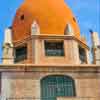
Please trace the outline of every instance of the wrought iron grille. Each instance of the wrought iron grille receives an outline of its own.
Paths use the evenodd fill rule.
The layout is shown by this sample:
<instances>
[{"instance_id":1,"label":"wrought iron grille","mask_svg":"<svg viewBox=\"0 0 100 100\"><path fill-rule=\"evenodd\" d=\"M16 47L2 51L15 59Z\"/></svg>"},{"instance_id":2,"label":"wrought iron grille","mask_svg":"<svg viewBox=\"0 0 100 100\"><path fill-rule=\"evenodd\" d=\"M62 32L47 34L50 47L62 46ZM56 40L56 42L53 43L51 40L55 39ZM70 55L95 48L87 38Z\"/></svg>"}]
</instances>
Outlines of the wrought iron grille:
<instances>
[{"instance_id":1,"label":"wrought iron grille","mask_svg":"<svg viewBox=\"0 0 100 100\"><path fill-rule=\"evenodd\" d=\"M74 80L72 78L65 76L55 75L51 75L53 76L48 76L42 80L41 81L41 100L56 100L56 98L60 96L63 97L74 97L75 95L75 91Z\"/></svg>"}]
</instances>

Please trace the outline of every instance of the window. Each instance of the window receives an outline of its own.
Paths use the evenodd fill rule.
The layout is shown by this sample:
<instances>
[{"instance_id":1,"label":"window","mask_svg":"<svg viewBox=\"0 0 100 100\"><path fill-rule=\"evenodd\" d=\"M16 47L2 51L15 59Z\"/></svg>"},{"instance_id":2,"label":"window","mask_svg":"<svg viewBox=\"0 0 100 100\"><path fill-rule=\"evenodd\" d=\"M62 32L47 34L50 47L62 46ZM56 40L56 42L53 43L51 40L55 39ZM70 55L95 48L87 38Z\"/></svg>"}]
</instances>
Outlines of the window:
<instances>
[{"instance_id":1,"label":"window","mask_svg":"<svg viewBox=\"0 0 100 100\"><path fill-rule=\"evenodd\" d=\"M75 16L74 18L73 16L73 21L76 22Z\"/></svg>"},{"instance_id":2,"label":"window","mask_svg":"<svg viewBox=\"0 0 100 100\"><path fill-rule=\"evenodd\" d=\"M48 76L42 79L41 82L41 100L57 100L55 99L60 96L63 97L69 96L67 97L71 96L75 96L75 87L74 80L71 78L67 76L64 76L60 75L62 76L58 75L50 75L52 76Z\"/></svg>"},{"instance_id":3,"label":"window","mask_svg":"<svg viewBox=\"0 0 100 100\"><path fill-rule=\"evenodd\" d=\"M37 22L38 21L33 21L32 25L31 26L31 34L33 35L41 33L40 32L40 28Z\"/></svg>"},{"instance_id":4,"label":"window","mask_svg":"<svg viewBox=\"0 0 100 100\"><path fill-rule=\"evenodd\" d=\"M63 41L45 41L45 55L48 56L64 56L64 52Z\"/></svg>"},{"instance_id":5,"label":"window","mask_svg":"<svg viewBox=\"0 0 100 100\"><path fill-rule=\"evenodd\" d=\"M27 59L27 47L25 46L21 47L19 47L15 49L15 62L23 61L23 60Z\"/></svg>"},{"instance_id":6,"label":"window","mask_svg":"<svg viewBox=\"0 0 100 100\"><path fill-rule=\"evenodd\" d=\"M24 15L21 15L20 18L22 20L24 20Z\"/></svg>"},{"instance_id":7,"label":"window","mask_svg":"<svg viewBox=\"0 0 100 100\"><path fill-rule=\"evenodd\" d=\"M37 33L37 26L35 24L33 28L32 26L32 33L33 33ZM33 34L33 35L34 35L35 34Z\"/></svg>"},{"instance_id":8,"label":"window","mask_svg":"<svg viewBox=\"0 0 100 100\"><path fill-rule=\"evenodd\" d=\"M81 64L86 63L87 57L86 59L86 54L85 49L80 46L79 47L79 56L81 63Z\"/></svg>"}]
</instances>

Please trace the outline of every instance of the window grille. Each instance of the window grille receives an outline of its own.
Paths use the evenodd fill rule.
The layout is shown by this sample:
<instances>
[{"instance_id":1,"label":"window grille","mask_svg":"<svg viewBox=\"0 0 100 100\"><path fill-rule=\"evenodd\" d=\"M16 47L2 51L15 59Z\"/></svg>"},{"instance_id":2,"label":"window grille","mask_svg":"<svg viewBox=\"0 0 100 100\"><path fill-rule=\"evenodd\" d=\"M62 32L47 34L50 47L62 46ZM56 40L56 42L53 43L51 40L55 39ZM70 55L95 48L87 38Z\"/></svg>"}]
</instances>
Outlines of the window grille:
<instances>
[{"instance_id":1,"label":"window grille","mask_svg":"<svg viewBox=\"0 0 100 100\"><path fill-rule=\"evenodd\" d=\"M67 97L74 96L75 96L75 88L74 84L75 86L74 81L72 78L65 76L48 76L42 80L41 81L41 97L42 99L40 100L56 100L56 98L60 96L60 97L64 97L69 96Z\"/></svg>"},{"instance_id":2,"label":"window grille","mask_svg":"<svg viewBox=\"0 0 100 100\"><path fill-rule=\"evenodd\" d=\"M23 61L23 60L27 59L27 47L25 46L21 47L19 47L15 49L15 62Z\"/></svg>"},{"instance_id":3,"label":"window grille","mask_svg":"<svg viewBox=\"0 0 100 100\"><path fill-rule=\"evenodd\" d=\"M59 42L45 41L45 55L48 56L64 56L64 52L63 41Z\"/></svg>"},{"instance_id":4,"label":"window grille","mask_svg":"<svg viewBox=\"0 0 100 100\"><path fill-rule=\"evenodd\" d=\"M81 63L81 64L86 63L87 60L86 55L85 49L80 46L79 47L79 56Z\"/></svg>"}]
</instances>

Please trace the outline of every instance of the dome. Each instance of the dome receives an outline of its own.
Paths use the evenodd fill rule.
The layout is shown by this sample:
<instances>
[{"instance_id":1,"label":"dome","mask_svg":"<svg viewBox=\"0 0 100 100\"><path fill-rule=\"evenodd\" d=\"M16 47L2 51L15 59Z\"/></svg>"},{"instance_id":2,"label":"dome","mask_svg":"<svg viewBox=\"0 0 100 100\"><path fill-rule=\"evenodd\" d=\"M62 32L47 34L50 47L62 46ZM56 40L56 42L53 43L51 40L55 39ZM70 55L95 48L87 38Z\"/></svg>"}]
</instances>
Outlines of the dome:
<instances>
[{"instance_id":1,"label":"dome","mask_svg":"<svg viewBox=\"0 0 100 100\"><path fill-rule=\"evenodd\" d=\"M25 0L24 2L19 8L16 13L13 23L12 27L13 31L13 41L19 41L24 39L30 36L31 34L31 26L34 20L37 21L38 24L40 28L40 34L49 34L64 35L64 31L66 27L67 24L70 23L74 31L75 36L78 37L80 36L80 30L78 26L77 22L73 14L70 9L66 4L64 1L65 0Z\"/></svg>"}]
</instances>

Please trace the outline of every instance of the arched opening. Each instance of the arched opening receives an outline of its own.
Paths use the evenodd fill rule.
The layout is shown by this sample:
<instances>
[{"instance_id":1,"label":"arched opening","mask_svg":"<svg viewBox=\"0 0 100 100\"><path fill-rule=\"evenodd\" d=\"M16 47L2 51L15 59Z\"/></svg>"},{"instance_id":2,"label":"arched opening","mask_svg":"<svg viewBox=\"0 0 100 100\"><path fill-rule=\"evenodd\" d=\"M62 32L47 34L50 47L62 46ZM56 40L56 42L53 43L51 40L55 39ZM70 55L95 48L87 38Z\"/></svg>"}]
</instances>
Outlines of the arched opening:
<instances>
[{"instance_id":1,"label":"arched opening","mask_svg":"<svg viewBox=\"0 0 100 100\"><path fill-rule=\"evenodd\" d=\"M75 85L74 81L71 77L60 75L50 75L52 76L48 76L46 77L41 80L41 100L56 100L57 97L68 97L66 96L71 97L76 95L75 92Z\"/></svg>"},{"instance_id":2,"label":"arched opening","mask_svg":"<svg viewBox=\"0 0 100 100\"><path fill-rule=\"evenodd\" d=\"M84 48L80 45L79 46L79 57L81 64L86 64L87 62L86 52Z\"/></svg>"}]
</instances>

